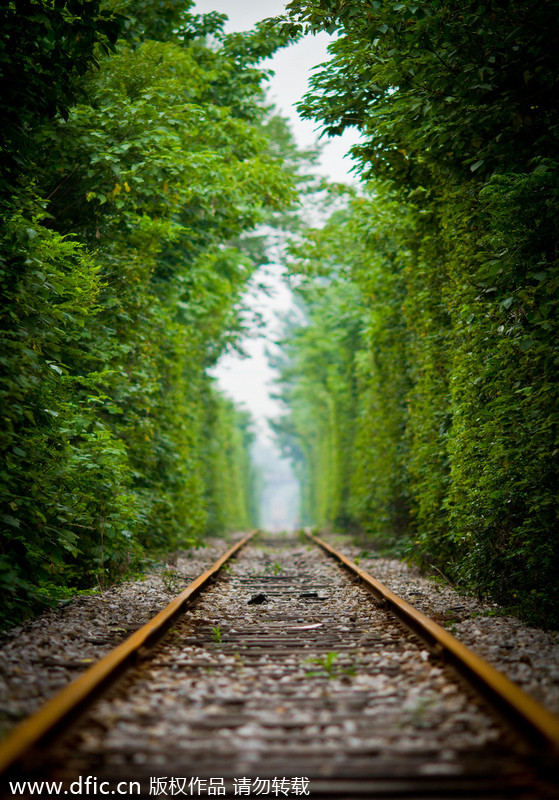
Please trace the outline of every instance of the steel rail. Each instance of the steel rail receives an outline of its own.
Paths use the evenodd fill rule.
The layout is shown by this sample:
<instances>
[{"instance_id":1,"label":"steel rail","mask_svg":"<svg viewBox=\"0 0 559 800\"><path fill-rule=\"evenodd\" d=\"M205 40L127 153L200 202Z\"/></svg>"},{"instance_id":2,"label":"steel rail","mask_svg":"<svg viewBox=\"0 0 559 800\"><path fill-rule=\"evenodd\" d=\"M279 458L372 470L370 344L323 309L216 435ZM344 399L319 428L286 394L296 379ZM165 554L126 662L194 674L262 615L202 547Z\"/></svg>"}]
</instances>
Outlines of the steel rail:
<instances>
[{"instance_id":1,"label":"steel rail","mask_svg":"<svg viewBox=\"0 0 559 800\"><path fill-rule=\"evenodd\" d=\"M0 775L15 766L19 760L63 729L102 691L114 682L126 668L135 662L145 650L154 646L183 611L185 606L217 573L224 564L259 532L255 529L232 546L207 570L196 579L153 618L63 689L31 716L18 725L0 745Z\"/></svg>"},{"instance_id":2,"label":"steel rail","mask_svg":"<svg viewBox=\"0 0 559 800\"><path fill-rule=\"evenodd\" d=\"M392 592L372 576L326 542L307 531L306 535L316 544L340 562L369 588L400 621L405 627L423 640L433 655L450 664L507 719L521 736L533 746L537 746L539 754L555 763L559 762L559 718L548 711L518 686L456 639L442 627Z\"/></svg>"}]
</instances>

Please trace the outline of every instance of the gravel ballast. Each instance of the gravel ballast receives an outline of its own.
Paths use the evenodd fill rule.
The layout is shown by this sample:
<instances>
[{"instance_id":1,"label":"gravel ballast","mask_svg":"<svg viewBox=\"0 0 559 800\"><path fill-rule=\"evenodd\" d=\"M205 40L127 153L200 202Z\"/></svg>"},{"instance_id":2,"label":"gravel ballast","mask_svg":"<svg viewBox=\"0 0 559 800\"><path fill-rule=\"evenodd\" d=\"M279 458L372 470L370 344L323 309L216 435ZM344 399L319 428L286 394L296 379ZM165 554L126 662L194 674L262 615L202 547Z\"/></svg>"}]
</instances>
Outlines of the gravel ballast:
<instances>
[{"instance_id":1,"label":"gravel ballast","mask_svg":"<svg viewBox=\"0 0 559 800\"><path fill-rule=\"evenodd\" d=\"M559 714L559 631L549 631L529 626L513 616L505 615L497 604L484 602L461 594L438 579L422 577L417 569L397 559L376 558L374 554L364 555L363 548L336 540L335 546L352 560L359 558L359 565L397 595L448 630L453 636L520 686L552 713Z\"/></svg>"},{"instance_id":2,"label":"gravel ballast","mask_svg":"<svg viewBox=\"0 0 559 800\"><path fill-rule=\"evenodd\" d=\"M315 778L369 777L372 756L376 769L405 770L406 774L456 775L473 768L471 754L485 758L503 744L503 731L493 716L454 680L415 638L403 630L365 588L353 582L342 567L316 549L291 540L289 548L275 549L269 543L249 545L223 578L208 589L178 621L168 639L129 676L126 685L100 700L61 750L62 775L73 763L94 764L99 775L153 774L154 769L168 775L238 776L243 775L311 775Z\"/></svg>"},{"instance_id":3,"label":"gravel ballast","mask_svg":"<svg viewBox=\"0 0 559 800\"><path fill-rule=\"evenodd\" d=\"M231 541L212 537L205 546L181 553L172 558L172 563L164 563L149 571L144 578L125 582L94 594L78 596L5 633L0 644L0 739L4 737L20 720L33 713L45 702L92 664L147 622L199 575L208 568L231 546ZM232 536L232 541L242 537Z\"/></svg>"},{"instance_id":4,"label":"gravel ballast","mask_svg":"<svg viewBox=\"0 0 559 800\"><path fill-rule=\"evenodd\" d=\"M91 664L147 621L226 550L230 542L212 538L207 546L179 555L173 565L163 565L149 573L145 579L129 581L93 595L75 597L69 602L13 629L4 636L0 646L0 736L5 735L22 718L32 713L44 702ZM503 616L498 607L459 594L448 586L424 577L401 561L363 555L363 548L337 538L334 545L352 559L359 557L359 564L395 593L441 624L461 641L520 685L552 712L559 713L559 633L533 628L510 616ZM305 545L306 553L315 546Z\"/></svg>"}]
</instances>

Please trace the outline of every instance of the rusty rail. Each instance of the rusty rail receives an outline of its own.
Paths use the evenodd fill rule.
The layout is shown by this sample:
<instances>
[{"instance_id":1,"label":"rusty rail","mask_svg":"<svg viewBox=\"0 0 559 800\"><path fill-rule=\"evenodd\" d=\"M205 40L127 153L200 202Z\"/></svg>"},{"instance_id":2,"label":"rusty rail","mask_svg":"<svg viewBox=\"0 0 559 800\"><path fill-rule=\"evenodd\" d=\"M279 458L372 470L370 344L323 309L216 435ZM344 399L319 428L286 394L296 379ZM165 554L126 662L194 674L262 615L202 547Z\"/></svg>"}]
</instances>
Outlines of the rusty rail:
<instances>
[{"instance_id":1,"label":"rusty rail","mask_svg":"<svg viewBox=\"0 0 559 800\"><path fill-rule=\"evenodd\" d=\"M259 532L255 530L250 533L233 545L206 571L194 581L153 618L62 690L35 713L18 725L0 746L0 774L14 766L16 762L35 748L40 746L66 727L101 692L114 682L141 654L146 649L152 648L166 632L173 622L182 612L189 601L215 576L222 566Z\"/></svg>"},{"instance_id":2,"label":"rusty rail","mask_svg":"<svg viewBox=\"0 0 559 800\"><path fill-rule=\"evenodd\" d=\"M443 628L393 593L381 583L326 542L306 531L307 536L316 544L339 561L371 590L400 621L406 628L418 636L426 645L432 654L450 664L510 722L518 733L548 759L555 763L559 762L559 718L552 714L505 676L457 640Z\"/></svg>"}]
</instances>

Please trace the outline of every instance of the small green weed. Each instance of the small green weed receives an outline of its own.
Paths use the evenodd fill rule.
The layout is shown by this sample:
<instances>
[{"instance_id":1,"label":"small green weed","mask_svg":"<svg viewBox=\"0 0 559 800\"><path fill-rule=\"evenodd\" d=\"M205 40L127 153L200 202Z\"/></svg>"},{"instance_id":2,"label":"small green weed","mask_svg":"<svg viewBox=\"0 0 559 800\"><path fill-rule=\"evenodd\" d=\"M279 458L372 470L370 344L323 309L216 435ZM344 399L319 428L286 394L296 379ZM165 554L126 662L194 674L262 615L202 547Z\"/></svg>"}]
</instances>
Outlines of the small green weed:
<instances>
[{"instance_id":1,"label":"small green weed","mask_svg":"<svg viewBox=\"0 0 559 800\"><path fill-rule=\"evenodd\" d=\"M492 608L483 609L481 615L485 617L494 617L505 616L511 612L504 608L500 607Z\"/></svg>"},{"instance_id":2,"label":"small green weed","mask_svg":"<svg viewBox=\"0 0 559 800\"><path fill-rule=\"evenodd\" d=\"M332 651L323 656L308 658L306 662L315 665L320 669L311 671L305 674L308 677L319 677L325 674L329 677L334 677L333 673L334 671L334 665L338 658L338 654Z\"/></svg>"},{"instance_id":3,"label":"small green weed","mask_svg":"<svg viewBox=\"0 0 559 800\"><path fill-rule=\"evenodd\" d=\"M222 632L219 626L214 626L216 627L212 627L211 633L212 639L214 642L219 643L222 641Z\"/></svg>"},{"instance_id":4,"label":"small green weed","mask_svg":"<svg viewBox=\"0 0 559 800\"><path fill-rule=\"evenodd\" d=\"M427 718L427 713L434 703L433 699L428 697L424 697L419 699L413 707L405 709L406 713L406 721L401 723L401 728L410 723L415 728L421 729L430 727L431 723Z\"/></svg>"},{"instance_id":5,"label":"small green weed","mask_svg":"<svg viewBox=\"0 0 559 800\"><path fill-rule=\"evenodd\" d=\"M359 555L360 560L361 559L377 559L379 558L379 554L371 551L366 550L362 550Z\"/></svg>"},{"instance_id":6,"label":"small green weed","mask_svg":"<svg viewBox=\"0 0 559 800\"><path fill-rule=\"evenodd\" d=\"M305 673L306 677L327 677L331 679L336 677L345 676L353 676L357 673L353 667L345 668L341 667L337 663L339 657L337 652L331 651L324 656L314 657L307 659L307 663L314 664L318 668Z\"/></svg>"},{"instance_id":7,"label":"small green weed","mask_svg":"<svg viewBox=\"0 0 559 800\"><path fill-rule=\"evenodd\" d=\"M175 566L169 565L161 571L161 579L166 590L171 593L176 593L179 589L182 581L182 577Z\"/></svg>"}]
</instances>

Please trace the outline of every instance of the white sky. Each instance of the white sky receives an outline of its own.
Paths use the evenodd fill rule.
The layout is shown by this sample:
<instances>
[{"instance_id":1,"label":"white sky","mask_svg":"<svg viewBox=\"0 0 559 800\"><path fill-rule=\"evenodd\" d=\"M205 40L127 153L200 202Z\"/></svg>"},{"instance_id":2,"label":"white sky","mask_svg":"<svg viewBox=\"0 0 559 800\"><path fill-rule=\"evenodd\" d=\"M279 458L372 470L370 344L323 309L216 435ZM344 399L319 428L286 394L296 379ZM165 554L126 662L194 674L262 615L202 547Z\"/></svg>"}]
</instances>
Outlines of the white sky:
<instances>
[{"instance_id":1,"label":"white sky","mask_svg":"<svg viewBox=\"0 0 559 800\"><path fill-rule=\"evenodd\" d=\"M294 108L295 104L301 100L307 89L308 80L314 67L328 60L327 47L330 37L326 34L321 33L313 36L307 36L304 40L278 51L272 58L262 63L276 72L268 83L269 99L275 104L282 115L290 120L295 137L300 146L305 147L316 143L321 131L314 122L301 119ZM286 4L280 0L197 0L194 10L198 13L207 13L214 11L225 14L230 18L225 28L226 32L249 30L257 22L265 18L283 14ZM352 161L344 157L351 145L357 141L357 135L347 131L343 136L330 139L323 138L319 141L323 151L320 170L332 181L346 182L351 179L348 175Z\"/></svg>"},{"instance_id":2,"label":"white sky","mask_svg":"<svg viewBox=\"0 0 559 800\"><path fill-rule=\"evenodd\" d=\"M258 273L258 280L269 287L269 296L262 292L251 292L251 301L263 315L267 323L266 335L247 341L245 349L249 357L243 360L234 355L223 357L214 373L222 389L236 401L244 404L251 411L262 437L267 438L266 418L279 416L279 406L269 395L275 391L273 381L275 374L267 362L266 349L273 349L273 342L282 327L276 313L286 312L291 306L290 292L281 278L282 268L276 264ZM274 70L276 74L268 83L269 98L283 116L289 119L297 143L302 147L312 146L317 142L320 132L314 122L300 120L294 106L305 94L312 68L329 59L326 49L330 37L325 34L307 37L302 41L281 50L263 65ZM227 14L229 21L225 28L226 32L249 30L258 20L282 14L286 4L280 0L197 0L194 11L198 13L218 12ZM324 139L320 141L322 152L319 171L334 182L349 182L353 180L348 174L352 163L349 157L344 159L351 145L357 141L357 134L349 133L331 140Z\"/></svg>"}]
</instances>

